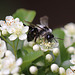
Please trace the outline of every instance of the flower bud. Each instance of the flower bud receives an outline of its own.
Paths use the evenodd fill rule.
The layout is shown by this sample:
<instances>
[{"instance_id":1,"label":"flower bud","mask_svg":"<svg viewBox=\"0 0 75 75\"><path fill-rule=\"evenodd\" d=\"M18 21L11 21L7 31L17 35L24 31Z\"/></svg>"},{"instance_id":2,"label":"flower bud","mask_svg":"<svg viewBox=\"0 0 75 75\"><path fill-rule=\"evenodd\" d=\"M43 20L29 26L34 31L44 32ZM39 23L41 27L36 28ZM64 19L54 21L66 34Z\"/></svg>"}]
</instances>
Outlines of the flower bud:
<instances>
[{"instance_id":1,"label":"flower bud","mask_svg":"<svg viewBox=\"0 0 75 75\"><path fill-rule=\"evenodd\" d=\"M8 31L7 33L7 30L2 30L2 35L5 35L3 36L7 35Z\"/></svg>"},{"instance_id":2,"label":"flower bud","mask_svg":"<svg viewBox=\"0 0 75 75\"><path fill-rule=\"evenodd\" d=\"M12 55L12 52L9 50L7 50L5 54L6 58L7 57Z\"/></svg>"},{"instance_id":3,"label":"flower bud","mask_svg":"<svg viewBox=\"0 0 75 75\"><path fill-rule=\"evenodd\" d=\"M62 67L60 67L59 70L59 74L61 75L65 75L65 69Z\"/></svg>"},{"instance_id":4,"label":"flower bud","mask_svg":"<svg viewBox=\"0 0 75 75\"><path fill-rule=\"evenodd\" d=\"M53 54L54 56L58 56L59 54L59 48L54 48L53 50Z\"/></svg>"},{"instance_id":5,"label":"flower bud","mask_svg":"<svg viewBox=\"0 0 75 75\"><path fill-rule=\"evenodd\" d=\"M29 41L29 45L31 48L34 44L34 42L32 40L30 43Z\"/></svg>"},{"instance_id":6,"label":"flower bud","mask_svg":"<svg viewBox=\"0 0 75 75\"><path fill-rule=\"evenodd\" d=\"M38 51L40 49L39 44L38 46L37 44L33 46L33 50L36 51Z\"/></svg>"},{"instance_id":7,"label":"flower bud","mask_svg":"<svg viewBox=\"0 0 75 75\"><path fill-rule=\"evenodd\" d=\"M57 64L52 64L51 67L51 71L55 73L57 73L59 70L59 68Z\"/></svg>"},{"instance_id":8,"label":"flower bud","mask_svg":"<svg viewBox=\"0 0 75 75\"><path fill-rule=\"evenodd\" d=\"M53 59L51 55L49 54L46 55L46 60L49 62L51 62Z\"/></svg>"},{"instance_id":9,"label":"flower bud","mask_svg":"<svg viewBox=\"0 0 75 75\"><path fill-rule=\"evenodd\" d=\"M75 48L74 47L70 47L67 49L68 53L72 54L70 53L74 53Z\"/></svg>"},{"instance_id":10,"label":"flower bud","mask_svg":"<svg viewBox=\"0 0 75 75\"><path fill-rule=\"evenodd\" d=\"M29 69L30 73L33 74L37 74L38 70L36 66L31 66Z\"/></svg>"}]
</instances>

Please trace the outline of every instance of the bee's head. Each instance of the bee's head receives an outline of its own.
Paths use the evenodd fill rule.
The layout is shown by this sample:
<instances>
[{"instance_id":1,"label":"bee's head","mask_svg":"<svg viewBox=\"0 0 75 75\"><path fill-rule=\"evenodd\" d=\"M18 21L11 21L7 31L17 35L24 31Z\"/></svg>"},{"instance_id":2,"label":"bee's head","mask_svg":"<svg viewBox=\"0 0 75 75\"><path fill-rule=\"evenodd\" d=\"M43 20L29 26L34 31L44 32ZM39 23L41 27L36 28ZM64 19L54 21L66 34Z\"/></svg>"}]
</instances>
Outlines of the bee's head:
<instances>
[{"instance_id":1,"label":"bee's head","mask_svg":"<svg viewBox=\"0 0 75 75\"><path fill-rule=\"evenodd\" d=\"M46 35L46 40L47 38L48 42L52 42L52 40L54 37L55 36L51 33L50 33Z\"/></svg>"}]
</instances>

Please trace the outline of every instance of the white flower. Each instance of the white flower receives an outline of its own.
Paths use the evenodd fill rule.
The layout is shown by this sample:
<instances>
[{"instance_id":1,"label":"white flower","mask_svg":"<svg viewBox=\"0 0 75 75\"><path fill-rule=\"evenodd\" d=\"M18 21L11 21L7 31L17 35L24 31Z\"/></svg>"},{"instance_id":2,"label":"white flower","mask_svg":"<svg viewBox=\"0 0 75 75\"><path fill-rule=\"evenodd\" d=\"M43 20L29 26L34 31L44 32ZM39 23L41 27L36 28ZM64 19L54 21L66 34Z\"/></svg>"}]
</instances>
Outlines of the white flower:
<instances>
[{"instance_id":1,"label":"white flower","mask_svg":"<svg viewBox=\"0 0 75 75\"><path fill-rule=\"evenodd\" d=\"M67 49L68 53L72 54L70 53L74 53L75 49L74 47L70 47Z\"/></svg>"},{"instance_id":2,"label":"white flower","mask_svg":"<svg viewBox=\"0 0 75 75\"><path fill-rule=\"evenodd\" d=\"M65 48L66 48L72 45L75 41L75 36L72 37L72 38L68 36L65 35L64 40L64 44Z\"/></svg>"},{"instance_id":3,"label":"white flower","mask_svg":"<svg viewBox=\"0 0 75 75\"><path fill-rule=\"evenodd\" d=\"M66 75L75 75L75 71L74 73L69 67L66 71Z\"/></svg>"},{"instance_id":4,"label":"white flower","mask_svg":"<svg viewBox=\"0 0 75 75\"><path fill-rule=\"evenodd\" d=\"M75 55L71 55L71 60L69 61L73 64L75 64Z\"/></svg>"},{"instance_id":5,"label":"white flower","mask_svg":"<svg viewBox=\"0 0 75 75\"><path fill-rule=\"evenodd\" d=\"M52 62L53 59L51 54L47 54L46 56L46 60L49 62Z\"/></svg>"},{"instance_id":6,"label":"white flower","mask_svg":"<svg viewBox=\"0 0 75 75\"><path fill-rule=\"evenodd\" d=\"M33 46L33 50L36 51L37 51L41 48L38 47L40 46L36 44L36 45Z\"/></svg>"},{"instance_id":7,"label":"white flower","mask_svg":"<svg viewBox=\"0 0 75 75\"><path fill-rule=\"evenodd\" d=\"M52 42L43 42L39 45L41 49L41 50L45 52L48 51L52 51L54 49L52 48L57 48L59 44L55 42L50 43Z\"/></svg>"},{"instance_id":8,"label":"white flower","mask_svg":"<svg viewBox=\"0 0 75 75\"><path fill-rule=\"evenodd\" d=\"M21 40L25 40L27 37L26 31L27 32L29 28L28 26L24 26L22 22L20 22L19 18L14 19L12 16L6 16L6 20L5 18L6 21L2 21L1 19L0 24L1 25L0 30L2 30L2 34L4 35L8 33L7 32L10 34L9 39L12 41L16 39L17 38L19 38ZM5 31L6 31L6 32L5 33Z\"/></svg>"},{"instance_id":9,"label":"white flower","mask_svg":"<svg viewBox=\"0 0 75 75\"><path fill-rule=\"evenodd\" d=\"M1 72L3 74L13 74L19 72L20 67L19 67L22 63L22 59L20 58L16 60L14 55L9 51L7 51L5 55L5 58L3 58L1 63L2 67Z\"/></svg>"},{"instance_id":10,"label":"white flower","mask_svg":"<svg viewBox=\"0 0 75 75\"><path fill-rule=\"evenodd\" d=\"M55 73L57 73L59 70L59 68L57 64L52 64L51 67L51 71Z\"/></svg>"},{"instance_id":11,"label":"white flower","mask_svg":"<svg viewBox=\"0 0 75 75\"><path fill-rule=\"evenodd\" d=\"M37 74L38 70L36 66L31 66L29 69L30 73L33 74Z\"/></svg>"},{"instance_id":12,"label":"white flower","mask_svg":"<svg viewBox=\"0 0 75 75\"><path fill-rule=\"evenodd\" d=\"M64 31L67 36L75 36L75 24L73 23L69 23L63 27L65 28Z\"/></svg>"},{"instance_id":13,"label":"white flower","mask_svg":"<svg viewBox=\"0 0 75 75\"><path fill-rule=\"evenodd\" d=\"M64 44L65 47L67 47L71 45L75 42L75 24L73 23L68 23L68 24L63 27L65 28L62 28L65 33Z\"/></svg>"},{"instance_id":14,"label":"white flower","mask_svg":"<svg viewBox=\"0 0 75 75\"><path fill-rule=\"evenodd\" d=\"M0 39L0 58L2 58L3 57L5 52L6 52L7 48L6 50L6 45L5 41L4 41Z\"/></svg>"},{"instance_id":15,"label":"white flower","mask_svg":"<svg viewBox=\"0 0 75 75\"><path fill-rule=\"evenodd\" d=\"M12 41L16 39L18 36L20 40L25 40L27 37L26 31L27 32L29 28L28 26L23 27L25 26L21 27L23 28L18 27L14 28L16 27L12 27L15 29L11 31L13 32L9 31L9 33L12 33L9 37L10 40ZM11 28L10 27L10 29L11 29Z\"/></svg>"},{"instance_id":16,"label":"white flower","mask_svg":"<svg viewBox=\"0 0 75 75\"><path fill-rule=\"evenodd\" d=\"M65 69L62 67L60 67L59 70L59 74L61 75L65 75Z\"/></svg>"},{"instance_id":17,"label":"white flower","mask_svg":"<svg viewBox=\"0 0 75 75\"><path fill-rule=\"evenodd\" d=\"M54 48L53 50L53 54L54 56L58 56L59 52L59 48Z\"/></svg>"}]
</instances>

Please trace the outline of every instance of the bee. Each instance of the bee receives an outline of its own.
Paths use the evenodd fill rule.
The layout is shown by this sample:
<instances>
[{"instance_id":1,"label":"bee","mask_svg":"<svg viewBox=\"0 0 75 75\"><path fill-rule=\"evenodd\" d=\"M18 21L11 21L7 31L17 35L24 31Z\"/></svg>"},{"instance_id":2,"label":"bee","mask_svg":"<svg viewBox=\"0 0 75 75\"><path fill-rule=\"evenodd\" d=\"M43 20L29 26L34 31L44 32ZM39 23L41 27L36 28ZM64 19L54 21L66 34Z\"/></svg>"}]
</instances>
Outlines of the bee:
<instances>
[{"instance_id":1,"label":"bee","mask_svg":"<svg viewBox=\"0 0 75 75\"><path fill-rule=\"evenodd\" d=\"M43 39L49 41L47 42L52 42L53 38L57 43L57 41L52 33L52 31L48 26L48 17L46 16L44 16L40 18L40 24L36 24L36 25L29 22L25 21L26 23L30 24L29 29L29 31L27 35L27 41L29 42L33 40L36 42L37 38L41 36L41 37L45 38Z\"/></svg>"}]
</instances>

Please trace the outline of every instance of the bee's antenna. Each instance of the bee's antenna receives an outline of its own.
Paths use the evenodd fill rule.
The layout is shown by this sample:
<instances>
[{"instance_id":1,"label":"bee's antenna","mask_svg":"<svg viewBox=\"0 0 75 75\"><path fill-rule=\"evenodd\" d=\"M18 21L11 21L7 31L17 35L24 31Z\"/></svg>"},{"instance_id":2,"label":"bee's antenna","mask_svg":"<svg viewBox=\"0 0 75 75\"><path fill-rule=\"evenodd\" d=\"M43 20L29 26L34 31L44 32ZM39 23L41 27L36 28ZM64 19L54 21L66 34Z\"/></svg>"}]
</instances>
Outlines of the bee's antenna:
<instances>
[{"instance_id":1,"label":"bee's antenna","mask_svg":"<svg viewBox=\"0 0 75 75\"><path fill-rule=\"evenodd\" d=\"M56 41L57 42L56 38L52 38Z\"/></svg>"},{"instance_id":2,"label":"bee's antenna","mask_svg":"<svg viewBox=\"0 0 75 75\"><path fill-rule=\"evenodd\" d=\"M64 40L64 39L59 38L55 38L55 39Z\"/></svg>"}]
</instances>

